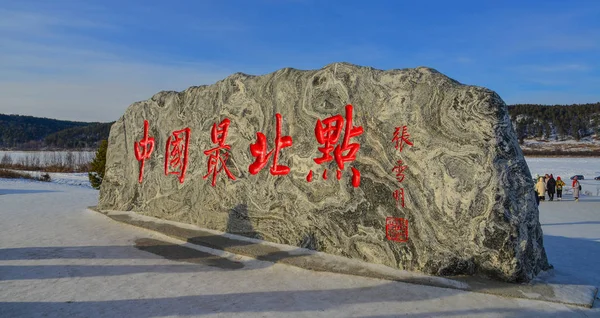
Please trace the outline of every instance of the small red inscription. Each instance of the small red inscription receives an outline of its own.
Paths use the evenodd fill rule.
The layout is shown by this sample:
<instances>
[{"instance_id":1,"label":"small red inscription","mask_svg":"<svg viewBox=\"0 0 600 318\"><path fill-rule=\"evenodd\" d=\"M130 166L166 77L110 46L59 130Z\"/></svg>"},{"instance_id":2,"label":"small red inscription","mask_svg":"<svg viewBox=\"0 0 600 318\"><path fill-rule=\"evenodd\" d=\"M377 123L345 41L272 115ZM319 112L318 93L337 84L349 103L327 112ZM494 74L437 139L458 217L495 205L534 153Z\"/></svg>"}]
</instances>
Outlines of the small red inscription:
<instances>
[{"instance_id":1,"label":"small red inscription","mask_svg":"<svg viewBox=\"0 0 600 318\"><path fill-rule=\"evenodd\" d=\"M402 218L390 217L386 217L386 238L389 240L399 242L407 242L409 238L409 230L408 228L409 224L407 219Z\"/></svg>"},{"instance_id":2,"label":"small red inscription","mask_svg":"<svg viewBox=\"0 0 600 318\"><path fill-rule=\"evenodd\" d=\"M191 132L190 127L172 132L171 136L167 140L166 145L164 171L165 171L165 175L173 174L178 175L179 182L183 184L188 164L189 143Z\"/></svg>"},{"instance_id":3,"label":"small red inscription","mask_svg":"<svg viewBox=\"0 0 600 318\"><path fill-rule=\"evenodd\" d=\"M413 143L407 139L410 137L407 126L400 127L396 127L392 141L395 142L395 148L402 152L403 148L404 143L413 147ZM397 160L396 164L391 171L395 173L396 179L400 184L405 178L404 172L408 166L404 165L402 160ZM394 191L393 196L397 202L396 206L398 206L398 201L400 204L404 209L405 205L404 194L404 189L402 188Z\"/></svg>"},{"instance_id":4,"label":"small red inscription","mask_svg":"<svg viewBox=\"0 0 600 318\"><path fill-rule=\"evenodd\" d=\"M397 206L399 202L400 204L404 209L405 205L404 190L403 188L399 189L398 189L393 192L393 196L397 202Z\"/></svg>"},{"instance_id":5,"label":"small red inscription","mask_svg":"<svg viewBox=\"0 0 600 318\"><path fill-rule=\"evenodd\" d=\"M311 182L313 178L313 172L311 169L310 171L306 178L307 182Z\"/></svg>"},{"instance_id":6,"label":"small red inscription","mask_svg":"<svg viewBox=\"0 0 600 318\"><path fill-rule=\"evenodd\" d=\"M273 159L273 164L270 169L270 173L273 175L285 175L290 172L290 168L287 166L277 164L279 154L282 148L290 147L292 144L292 138L289 136L281 136L281 123L282 117L278 112L276 115L276 129L275 148L267 153L267 145L266 136L261 132L257 132L257 143L249 145L251 153L256 159L249 167L249 172L254 175L264 168L268 162L270 156L274 154Z\"/></svg>"},{"instance_id":7,"label":"small red inscription","mask_svg":"<svg viewBox=\"0 0 600 318\"><path fill-rule=\"evenodd\" d=\"M405 177L404 172L407 167L406 165L403 165L403 161L402 160L398 160L396 165L392 170L392 172L395 172L397 181L400 183L404 180Z\"/></svg>"},{"instance_id":8,"label":"small red inscription","mask_svg":"<svg viewBox=\"0 0 600 318\"><path fill-rule=\"evenodd\" d=\"M395 142L395 148L399 150L401 152L403 149L403 144L405 143L408 145L413 146L413 143L407 139L410 137L410 136L408 132L408 128L407 126L404 126L400 127L396 127L392 141L393 142Z\"/></svg>"},{"instance_id":9,"label":"small red inscription","mask_svg":"<svg viewBox=\"0 0 600 318\"><path fill-rule=\"evenodd\" d=\"M202 178L205 179L212 174L212 186L216 186L216 180L217 174L224 170L229 179L236 180L235 178L226 165L229 155L230 145L225 144L226 137L227 137L230 120L226 118L218 125L214 123L211 132L211 140L213 144L217 144L217 147L204 151L205 155L209 156L207 167L208 173Z\"/></svg>"},{"instance_id":10,"label":"small red inscription","mask_svg":"<svg viewBox=\"0 0 600 318\"><path fill-rule=\"evenodd\" d=\"M143 173L145 164L145 160L149 159L151 154L154 150L155 140L153 137L148 137L148 128L149 124L147 120L144 120L144 134L142 139L138 142L134 142L134 153L137 160L141 162L140 167L139 175L138 180L141 184L143 180Z\"/></svg>"}]
</instances>

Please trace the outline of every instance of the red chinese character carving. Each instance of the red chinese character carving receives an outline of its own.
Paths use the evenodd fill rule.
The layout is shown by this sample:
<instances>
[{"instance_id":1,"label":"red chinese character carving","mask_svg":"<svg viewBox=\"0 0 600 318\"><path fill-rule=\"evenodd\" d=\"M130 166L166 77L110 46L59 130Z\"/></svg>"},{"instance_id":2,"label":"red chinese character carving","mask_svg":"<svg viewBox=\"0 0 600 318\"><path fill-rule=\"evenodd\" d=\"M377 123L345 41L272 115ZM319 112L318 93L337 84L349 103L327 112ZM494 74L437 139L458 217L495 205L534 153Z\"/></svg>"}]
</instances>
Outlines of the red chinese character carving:
<instances>
[{"instance_id":1,"label":"red chinese character carving","mask_svg":"<svg viewBox=\"0 0 600 318\"><path fill-rule=\"evenodd\" d=\"M276 115L276 129L275 148L267 153L267 143L265 135L261 132L257 132L257 143L249 145L251 153L256 159L249 167L249 172L254 175L256 174L266 166L270 157L274 152L273 160L273 164L270 169L270 173L273 175L287 175L291 169L287 166L277 164L279 153L282 148L290 147L292 144L292 138L289 136L281 136L281 116L278 112Z\"/></svg>"},{"instance_id":2,"label":"red chinese character carving","mask_svg":"<svg viewBox=\"0 0 600 318\"><path fill-rule=\"evenodd\" d=\"M395 129L394 136L391 142L395 142L395 148L400 150L399 151L401 152L403 148L403 143L405 143L408 145L413 146L413 143L407 139L410 137L410 136L408 132L408 128L407 126L404 126L400 127L396 127ZM400 134L401 131L401 136Z\"/></svg>"},{"instance_id":3,"label":"red chinese character carving","mask_svg":"<svg viewBox=\"0 0 600 318\"><path fill-rule=\"evenodd\" d=\"M307 182L311 182L313 178L313 171L311 170L307 176Z\"/></svg>"},{"instance_id":4,"label":"red chinese character carving","mask_svg":"<svg viewBox=\"0 0 600 318\"><path fill-rule=\"evenodd\" d=\"M391 217L386 217L386 238L389 240L399 242L407 242L409 238L408 220L407 219Z\"/></svg>"},{"instance_id":5,"label":"red chinese character carving","mask_svg":"<svg viewBox=\"0 0 600 318\"><path fill-rule=\"evenodd\" d=\"M214 187L216 183L216 175L224 169L228 177L233 180L237 180L235 178L226 165L229 155L227 151L231 149L230 145L226 145L225 142L227 136L230 123L229 119L226 118L218 125L214 123L211 132L211 137L212 143L217 144L217 147L204 151L205 155L209 156L207 166L208 173L202 178L205 179L212 173L212 186ZM221 149L225 152L221 156Z\"/></svg>"},{"instance_id":6,"label":"red chinese character carving","mask_svg":"<svg viewBox=\"0 0 600 318\"><path fill-rule=\"evenodd\" d=\"M339 141L341 134L342 126L344 119L341 115L337 115L327 118L322 121L318 119L315 128L315 134L317 141L324 146L317 149L322 153L322 157L313 159L318 165L330 161L335 160L340 170L344 170L344 163L356 160L356 154L360 147L359 143L350 143L350 138L358 136L364 132L361 126L356 127L352 125L353 106L349 104L345 106L346 114L346 122L344 134L341 145L332 146ZM360 186L360 173L357 169L352 168L353 175L352 179L352 183L354 187ZM337 175L338 181L341 177L341 171L338 170ZM325 171L322 178L327 179L326 170ZM333 156L330 154L333 150Z\"/></svg>"},{"instance_id":7,"label":"red chinese character carving","mask_svg":"<svg viewBox=\"0 0 600 318\"><path fill-rule=\"evenodd\" d=\"M144 120L144 134L142 139L138 142L134 142L134 153L137 160L141 162L138 180L141 184L143 179L143 173L145 164L145 160L150 158L150 156L154 149L155 141L154 137L148 137L148 128L149 124L147 120Z\"/></svg>"},{"instance_id":8,"label":"red chinese character carving","mask_svg":"<svg viewBox=\"0 0 600 318\"><path fill-rule=\"evenodd\" d=\"M396 178L399 183L400 183L404 180L405 176L403 172L404 172L407 167L408 166L403 166L403 161L398 159L397 164L392 170L392 172L396 172Z\"/></svg>"},{"instance_id":9,"label":"red chinese character carving","mask_svg":"<svg viewBox=\"0 0 600 318\"><path fill-rule=\"evenodd\" d=\"M337 145L334 151L334 154L337 164L343 171L345 162L354 161L356 158L356 152L360 149L360 144L356 143L349 143L350 138L358 136L363 133L363 128L360 126L356 127L352 126L352 119L353 109L352 105L346 105L346 125L345 129L344 138L341 146ZM347 150L349 152L344 155Z\"/></svg>"},{"instance_id":10,"label":"red chinese character carving","mask_svg":"<svg viewBox=\"0 0 600 318\"><path fill-rule=\"evenodd\" d=\"M185 129L174 131L169 137L166 143L165 161L164 170L166 175L173 174L178 175L179 182L183 184L188 163L188 153L189 141L191 132L191 128L183 128Z\"/></svg>"},{"instance_id":11,"label":"red chinese character carving","mask_svg":"<svg viewBox=\"0 0 600 318\"><path fill-rule=\"evenodd\" d=\"M404 190L403 188L402 188L394 191L393 194L394 197L397 202L397 206L398 204L399 200L401 205L404 209L405 205Z\"/></svg>"},{"instance_id":12,"label":"red chinese character carving","mask_svg":"<svg viewBox=\"0 0 600 318\"><path fill-rule=\"evenodd\" d=\"M353 186L356 187L360 186L360 171L357 169L353 167L351 167L352 173L353 171L352 182Z\"/></svg>"},{"instance_id":13,"label":"red chinese character carving","mask_svg":"<svg viewBox=\"0 0 600 318\"><path fill-rule=\"evenodd\" d=\"M340 115L336 115L325 119L321 122L319 118L315 127L315 134L316 138L319 143L325 146L317 148L323 154L321 158L312 159L318 164L320 164L331 161L335 158L330 154L334 149L333 145L337 143L341 134L343 128L343 124L344 118Z\"/></svg>"}]
</instances>

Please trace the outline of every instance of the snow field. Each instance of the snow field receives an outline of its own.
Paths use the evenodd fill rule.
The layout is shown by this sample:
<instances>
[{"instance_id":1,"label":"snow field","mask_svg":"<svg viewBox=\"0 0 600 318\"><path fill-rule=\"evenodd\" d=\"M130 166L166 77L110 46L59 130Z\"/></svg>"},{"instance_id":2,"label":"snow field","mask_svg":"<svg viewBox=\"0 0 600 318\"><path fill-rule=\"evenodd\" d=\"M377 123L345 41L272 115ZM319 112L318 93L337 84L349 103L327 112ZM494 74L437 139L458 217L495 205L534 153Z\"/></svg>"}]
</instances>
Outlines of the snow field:
<instances>
[{"instance_id":1,"label":"snow field","mask_svg":"<svg viewBox=\"0 0 600 318\"><path fill-rule=\"evenodd\" d=\"M448 316L473 317L600 317L599 300L591 310L559 304L510 298L367 278L309 271L281 264L267 263L221 251L199 250L215 254L194 259L168 259L135 247L140 240L154 240L174 244L184 243L152 232L113 221L85 208L97 204L97 191L76 182L48 183L19 180L0 179L0 317L166 317L189 316L230 317L392 317L405 315L415 317ZM540 219L544 232L544 242L548 256L556 270L541 277L545 281L564 284L583 284L600 286L600 218L600 197L584 196L576 203L567 193L564 201L540 203ZM527 159L533 173L590 174L597 162L545 161ZM84 180L83 175L64 174L63 180ZM239 263L244 266L235 269L217 265Z\"/></svg>"}]
</instances>

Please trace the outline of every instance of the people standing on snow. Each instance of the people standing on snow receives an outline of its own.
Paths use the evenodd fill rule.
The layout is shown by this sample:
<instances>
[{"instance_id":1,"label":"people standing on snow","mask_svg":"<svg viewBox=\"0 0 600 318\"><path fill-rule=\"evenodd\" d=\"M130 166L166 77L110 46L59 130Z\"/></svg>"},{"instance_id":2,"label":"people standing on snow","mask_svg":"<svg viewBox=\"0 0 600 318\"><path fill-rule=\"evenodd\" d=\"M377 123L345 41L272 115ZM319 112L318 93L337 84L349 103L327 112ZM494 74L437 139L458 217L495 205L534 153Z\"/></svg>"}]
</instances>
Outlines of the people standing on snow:
<instances>
[{"instance_id":1,"label":"people standing on snow","mask_svg":"<svg viewBox=\"0 0 600 318\"><path fill-rule=\"evenodd\" d=\"M557 200L561 201L562 199L562 190L565 185L564 181L561 180L560 176L557 176L556 185L556 190Z\"/></svg>"},{"instance_id":2,"label":"people standing on snow","mask_svg":"<svg viewBox=\"0 0 600 318\"><path fill-rule=\"evenodd\" d=\"M552 174L550 174L549 178L546 184L547 186L547 190L549 197L549 201L553 201L555 191L556 183L555 179L554 179Z\"/></svg>"},{"instance_id":3,"label":"people standing on snow","mask_svg":"<svg viewBox=\"0 0 600 318\"><path fill-rule=\"evenodd\" d=\"M545 201L546 184L544 178L542 177L540 177L536 185L536 189L540 201Z\"/></svg>"},{"instance_id":4,"label":"people standing on snow","mask_svg":"<svg viewBox=\"0 0 600 318\"><path fill-rule=\"evenodd\" d=\"M538 183L540 178L539 174L536 174L533 180L535 195L536 203L539 207L540 198L539 200L539 194L537 190L537 181Z\"/></svg>"},{"instance_id":5,"label":"people standing on snow","mask_svg":"<svg viewBox=\"0 0 600 318\"><path fill-rule=\"evenodd\" d=\"M576 202L580 201L579 200L579 196L581 188L581 186L578 180L577 176L575 176L572 183L573 193L573 197L574 197Z\"/></svg>"}]
</instances>

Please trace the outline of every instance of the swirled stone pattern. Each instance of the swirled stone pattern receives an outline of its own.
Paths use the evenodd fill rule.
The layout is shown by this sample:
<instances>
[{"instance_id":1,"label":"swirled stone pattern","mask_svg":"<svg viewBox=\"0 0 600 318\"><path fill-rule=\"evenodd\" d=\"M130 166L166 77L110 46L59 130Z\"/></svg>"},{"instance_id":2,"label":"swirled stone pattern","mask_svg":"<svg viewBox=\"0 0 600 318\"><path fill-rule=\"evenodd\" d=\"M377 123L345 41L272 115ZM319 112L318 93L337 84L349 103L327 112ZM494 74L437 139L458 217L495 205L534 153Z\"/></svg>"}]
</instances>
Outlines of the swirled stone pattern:
<instances>
[{"instance_id":1,"label":"swirled stone pattern","mask_svg":"<svg viewBox=\"0 0 600 318\"><path fill-rule=\"evenodd\" d=\"M111 128L105 175L100 192L99 208L105 210L124 210L280 243L304 247L402 269L438 275L478 274L513 282L529 281L542 270L550 269L545 252L531 175L512 128L505 104L497 94L485 88L463 85L430 68L380 70L343 63L333 63L319 70L305 71L287 68L260 77L236 73L212 85L191 87L182 92L162 91L149 100L133 103ZM338 167L335 159L319 165L313 160L322 156L315 133L316 122L338 114L346 117L346 104L353 104L353 126L363 127L363 133L349 140L360 145L354 161L346 162L339 181L336 174ZM291 136L294 144L279 151L277 164L288 166L291 172L284 175L271 175L274 154L257 174L249 174L249 166L256 160L249 147L257 142L257 131L265 134L268 152L274 148L277 113L281 115L281 136ZM165 161L173 156L166 146L172 132L190 127L187 168L183 182L175 175L165 175ZM211 128L226 118L231 121L224 144L231 146L225 165L235 179L228 177L222 165L213 187L206 151L217 146L211 139ZM399 242L386 239L386 220L390 216L409 220L408 241ZM148 123L148 137L154 137L155 147L144 162L143 181L138 183L141 162L136 159L134 144L143 140L145 119ZM396 127L407 127L412 146L406 144L400 152L392 141ZM406 167L400 184L393 169L399 159ZM401 207L392 194L400 188L404 189L405 206ZM360 171L360 187L352 186L352 167ZM311 170L314 176L310 183L306 179ZM327 181L322 178L325 168L328 172Z\"/></svg>"}]
</instances>

